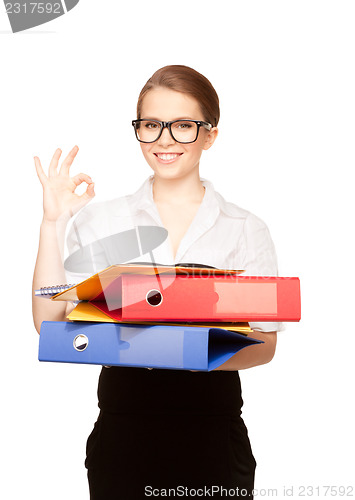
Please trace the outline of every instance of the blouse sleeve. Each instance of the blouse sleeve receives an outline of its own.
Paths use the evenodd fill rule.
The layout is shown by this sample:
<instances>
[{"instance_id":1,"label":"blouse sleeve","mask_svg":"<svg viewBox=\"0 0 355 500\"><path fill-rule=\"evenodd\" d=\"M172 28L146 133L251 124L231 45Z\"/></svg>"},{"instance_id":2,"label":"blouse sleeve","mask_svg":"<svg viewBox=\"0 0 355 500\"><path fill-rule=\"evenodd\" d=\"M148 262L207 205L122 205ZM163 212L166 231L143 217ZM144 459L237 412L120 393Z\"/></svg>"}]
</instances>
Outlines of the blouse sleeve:
<instances>
[{"instance_id":1,"label":"blouse sleeve","mask_svg":"<svg viewBox=\"0 0 355 500\"><path fill-rule=\"evenodd\" d=\"M245 270L245 275L254 276L278 276L277 259L275 248L269 232L268 228L264 222L253 214L249 213L245 220L244 229L245 256L243 269ZM285 328L282 322L251 322L250 327L255 330L264 332L279 331L283 331Z\"/></svg>"}]
</instances>

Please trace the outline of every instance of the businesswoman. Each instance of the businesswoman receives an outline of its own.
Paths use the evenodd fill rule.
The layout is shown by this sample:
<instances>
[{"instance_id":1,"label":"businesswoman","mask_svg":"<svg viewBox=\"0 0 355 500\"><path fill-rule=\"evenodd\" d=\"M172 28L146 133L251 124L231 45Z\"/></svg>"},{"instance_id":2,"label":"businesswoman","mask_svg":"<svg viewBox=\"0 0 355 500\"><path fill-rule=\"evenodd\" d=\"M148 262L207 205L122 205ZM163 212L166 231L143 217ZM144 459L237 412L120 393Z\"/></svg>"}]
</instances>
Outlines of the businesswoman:
<instances>
[{"instance_id":1,"label":"businesswoman","mask_svg":"<svg viewBox=\"0 0 355 500\"><path fill-rule=\"evenodd\" d=\"M65 228L69 220L81 207L67 240L70 252L74 252L79 246L139 225L157 225L167 228L169 238L156 250L155 261L164 264L195 262L220 268L243 269L250 275L277 275L275 250L266 225L253 214L227 201L213 189L213 184L200 176L200 156L213 145L218 135L219 107L218 95L209 80L193 69L185 66L174 65L161 68L148 80L139 95L136 119L131 123L145 159L153 172L135 193L109 202L86 205L94 196L94 183L89 175L82 173L70 177L70 168L79 149L75 146L59 167L61 150L56 151L49 166L48 175L43 171L39 158L35 156L35 167L44 192L44 210L40 233L40 242L33 283L34 289L52 283L66 282L62 261ZM269 362L275 353L276 331L282 328L278 323L253 323L254 337L265 342L238 352L216 370L209 372L118 367L102 367L98 390L100 413L87 443L86 463L91 499L141 499L150 496L164 495L163 488L202 488L218 487L235 490L233 496L252 496L255 465L246 427L241 417L242 398L238 371ZM33 298L34 323L38 332L43 320L64 320L73 306ZM219 175L227 175L232 158L225 156L215 168ZM74 192L81 183L87 183L86 192L79 197ZM78 273L74 280L87 277Z\"/></svg>"}]
</instances>

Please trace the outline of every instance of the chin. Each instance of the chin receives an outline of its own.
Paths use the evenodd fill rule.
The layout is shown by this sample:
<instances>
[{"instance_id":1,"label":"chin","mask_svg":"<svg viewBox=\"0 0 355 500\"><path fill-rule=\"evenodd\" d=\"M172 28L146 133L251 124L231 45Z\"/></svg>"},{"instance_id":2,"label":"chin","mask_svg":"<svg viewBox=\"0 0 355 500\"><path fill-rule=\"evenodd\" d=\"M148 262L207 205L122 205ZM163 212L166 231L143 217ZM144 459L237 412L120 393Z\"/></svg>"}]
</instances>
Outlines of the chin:
<instances>
[{"instance_id":1,"label":"chin","mask_svg":"<svg viewBox=\"0 0 355 500\"><path fill-rule=\"evenodd\" d=\"M194 175L194 172L199 171L198 163L194 168L189 168L187 169L181 168L181 165L162 165L156 166L158 165L151 166L155 176L165 179L180 179Z\"/></svg>"},{"instance_id":2,"label":"chin","mask_svg":"<svg viewBox=\"0 0 355 500\"><path fill-rule=\"evenodd\" d=\"M188 173L186 172L178 171L171 169L165 169L167 170L161 169L157 169L155 170L154 171L154 175L163 179L179 179L185 177Z\"/></svg>"}]
</instances>

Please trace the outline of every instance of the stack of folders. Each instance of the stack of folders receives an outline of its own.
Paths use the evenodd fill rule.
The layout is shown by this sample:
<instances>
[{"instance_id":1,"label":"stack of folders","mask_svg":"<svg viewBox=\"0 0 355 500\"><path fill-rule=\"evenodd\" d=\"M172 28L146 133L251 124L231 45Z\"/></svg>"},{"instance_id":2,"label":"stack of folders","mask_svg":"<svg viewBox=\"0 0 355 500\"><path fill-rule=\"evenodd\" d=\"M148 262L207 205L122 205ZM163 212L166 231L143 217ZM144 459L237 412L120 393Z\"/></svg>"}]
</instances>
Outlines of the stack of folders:
<instances>
[{"instance_id":1,"label":"stack of folders","mask_svg":"<svg viewBox=\"0 0 355 500\"><path fill-rule=\"evenodd\" d=\"M251 329L248 322L282 321L300 321L300 284L297 278L239 276L244 271L216 269L208 267L166 266L147 264L126 264L111 266L76 285L44 288L35 293L55 301L62 300L77 303L65 322L43 322L40 330L39 361L97 364L107 366L123 366L208 371L218 368L239 350L263 342L250 337Z\"/></svg>"}]
</instances>

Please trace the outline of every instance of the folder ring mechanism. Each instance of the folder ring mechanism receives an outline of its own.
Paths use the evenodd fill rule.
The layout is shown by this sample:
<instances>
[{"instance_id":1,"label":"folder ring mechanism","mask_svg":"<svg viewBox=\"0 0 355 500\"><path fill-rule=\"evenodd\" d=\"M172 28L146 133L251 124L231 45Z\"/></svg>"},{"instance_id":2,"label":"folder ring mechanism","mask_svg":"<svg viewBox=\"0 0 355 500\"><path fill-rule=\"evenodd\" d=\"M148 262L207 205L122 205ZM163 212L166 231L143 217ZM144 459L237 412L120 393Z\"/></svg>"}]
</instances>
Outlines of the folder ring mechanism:
<instances>
[{"instance_id":1,"label":"folder ring mechanism","mask_svg":"<svg viewBox=\"0 0 355 500\"><path fill-rule=\"evenodd\" d=\"M89 340L87 336L83 334L80 334L76 336L73 341L73 346L76 351L81 352L87 349L89 342Z\"/></svg>"},{"instance_id":2,"label":"folder ring mechanism","mask_svg":"<svg viewBox=\"0 0 355 500\"><path fill-rule=\"evenodd\" d=\"M160 291L156 289L150 289L146 295L146 301L150 306L154 307L158 306L162 303L163 299L163 295L162 295L161 291Z\"/></svg>"}]
</instances>

